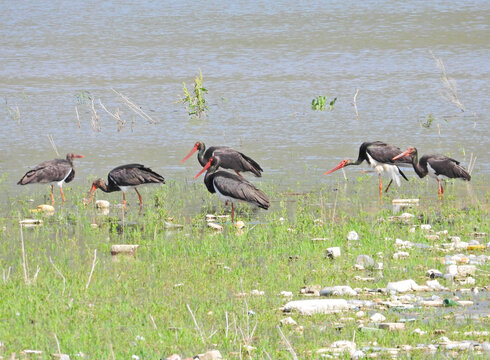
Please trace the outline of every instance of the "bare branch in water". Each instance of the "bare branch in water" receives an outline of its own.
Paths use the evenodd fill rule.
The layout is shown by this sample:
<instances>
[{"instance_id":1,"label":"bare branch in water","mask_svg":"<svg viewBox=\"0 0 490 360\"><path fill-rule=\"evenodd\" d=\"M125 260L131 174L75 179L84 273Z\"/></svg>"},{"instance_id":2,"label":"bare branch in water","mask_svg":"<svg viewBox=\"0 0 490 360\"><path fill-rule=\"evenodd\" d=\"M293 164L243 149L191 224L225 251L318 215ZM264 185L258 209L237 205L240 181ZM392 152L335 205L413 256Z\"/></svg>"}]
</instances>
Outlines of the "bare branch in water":
<instances>
[{"instance_id":1,"label":"bare branch in water","mask_svg":"<svg viewBox=\"0 0 490 360\"><path fill-rule=\"evenodd\" d=\"M127 97L121 93L112 88L110 89L113 91L123 99L126 106L132 110L141 117L147 120L152 124L156 124L157 122L145 112L142 109L142 108L133 102Z\"/></svg>"},{"instance_id":2,"label":"bare branch in water","mask_svg":"<svg viewBox=\"0 0 490 360\"><path fill-rule=\"evenodd\" d=\"M445 66L441 58L436 57L430 49L430 53L437 67L441 72L441 81L444 87L441 92L441 96L448 101L452 103L459 109L463 112L466 110L464 106L459 99L458 94L456 82L453 78L449 77L446 72Z\"/></svg>"}]
</instances>

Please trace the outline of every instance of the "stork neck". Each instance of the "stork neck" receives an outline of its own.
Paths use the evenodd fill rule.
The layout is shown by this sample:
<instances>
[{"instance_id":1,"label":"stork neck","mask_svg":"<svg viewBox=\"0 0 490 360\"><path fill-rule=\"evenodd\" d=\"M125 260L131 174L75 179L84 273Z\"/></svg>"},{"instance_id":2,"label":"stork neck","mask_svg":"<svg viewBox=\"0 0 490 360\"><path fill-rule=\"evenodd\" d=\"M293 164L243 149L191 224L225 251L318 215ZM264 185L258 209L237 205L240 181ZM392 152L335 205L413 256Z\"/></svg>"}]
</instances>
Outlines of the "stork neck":
<instances>
[{"instance_id":1,"label":"stork neck","mask_svg":"<svg viewBox=\"0 0 490 360\"><path fill-rule=\"evenodd\" d=\"M209 159L207 159L205 161L204 156L206 148L204 144L203 144L198 151L198 160L203 167Z\"/></svg>"},{"instance_id":2,"label":"stork neck","mask_svg":"<svg viewBox=\"0 0 490 360\"><path fill-rule=\"evenodd\" d=\"M419 177L421 178L425 177L428 173L428 170L426 166L425 167L420 164L417 151L415 151L412 155L412 163L414 170Z\"/></svg>"}]
</instances>

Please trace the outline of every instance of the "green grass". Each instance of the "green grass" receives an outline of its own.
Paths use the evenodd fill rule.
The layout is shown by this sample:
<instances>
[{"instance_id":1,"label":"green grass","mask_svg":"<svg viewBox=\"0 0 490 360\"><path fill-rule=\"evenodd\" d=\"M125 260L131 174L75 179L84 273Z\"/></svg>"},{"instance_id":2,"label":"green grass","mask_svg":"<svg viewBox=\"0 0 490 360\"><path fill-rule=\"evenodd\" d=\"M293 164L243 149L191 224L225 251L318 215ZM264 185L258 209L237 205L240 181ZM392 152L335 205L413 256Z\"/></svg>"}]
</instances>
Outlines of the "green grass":
<instances>
[{"instance_id":1,"label":"green grass","mask_svg":"<svg viewBox=\"0 0 490 360\"><path fill-rule=\"evenodd\" d=\"M376 198L376 187L370 179L362 178L345 189L325 185L303 195L291 195L269 184L259 185L271 196L272 204L270 211L257 210L239 204L237 218L247 223L242 235L228 221L220 234L206 227L205 213L229 213L215 196L208 194L201 182L189 184L170 182L166 186L141 188L145 204L144 212L139 216L136 193L128 193L128 211L123 215L121 209L112 207L109 216L98 215L96 210L81 204L87 189L71 188L64 191L69 201L50 217L31 213L30 209L43 202L49 190L43 187L31 194L15 193L1 210L0 275L1 298L0 303L0 355L6 358L25 349L42 349L44 359L57 352L56 335L62 352L73 357L80 352L92 359L130 358L134 354L143 359L160 359L175 353L191 356L216 348L227 358L247 357L244 345L254 346L251 358L291 359L276 327L285 315L278 309L288 301L279 294L282 290L292 291L295 300L304 298L298 292L305 285L368 287L374 289L384 287L390 281L413 279L419 284L425 284L425 271L431 268L445 269L440 260L445 254L437 250L411 249L409 259L393 260L395 238L430 244L421 231L409 232L410 226L386 221L392 214L390 198L415 194L418 188L433 195L435 184L412 183L385 197L382 205ZM407 330L398 332L359 331L354 312L307 317L291 314L304 331L289 327L281 328L300 358L320 358L315 351L337 340L352 340L354 334L358 347L371 346L393 347L404 344L435 343L442 336L434 333L434 329L446 329L451 340L476 339L463 336L463 331L488 331L489 317L470 320L465 308L449 309L419 309L408 311L378 310L390 321L413 317L417 320L407 324ZM462 184L446 186L446 200L438 201L437 194L416 208L407 211L416 215L413 225L429 222L435 231L445 230L467 242L474 231L489 232L488 209L488 189L484 186L478 199L456 196ZM28 285L24 276L19 219L38 216L44 220L43 226L22 229L29 279ZM364 253L385 264L383 273L354 270L355 258ZM110 256L111 244L140 244L136 257ZM476 287L488 286L489 263L477 266ZM343 256L334 260L326 259L325 248L340 245ZM97 196L118 204L122 194L104 194L97 192ZM361 238L357 244L348 243L346 236L350 230L356 230ZM360 295L361 299L389 299L389 294ZM243 292L249 293L254 289L265 291L265 296L236 296ZM185 226L180 230L165 229L168 220ZM355 280L355 275L376 277L375 283ZM480 292L483 306L489 307L489 293ZM416 327L429 332L424 338L411 333ZM87 287L96 248L97 260L90 283ZM339 332L333 326L350 317ZM442 284L454 290L459 287L441 279ZM459 313L466 314L466 322L455 321ZM411 357L422 358L427 354L413 351ZM187 304L198 322L197 330ZM363 194L372 187L374 197ZM311 238L329 238L325 241L312 241ZM438 295L452 297L452 292ZM462 356L476 356L472 351ZM430 297L432 292L417 295ZM471 295L460 295L471 300Z\"/></svg>"}]
</instances>

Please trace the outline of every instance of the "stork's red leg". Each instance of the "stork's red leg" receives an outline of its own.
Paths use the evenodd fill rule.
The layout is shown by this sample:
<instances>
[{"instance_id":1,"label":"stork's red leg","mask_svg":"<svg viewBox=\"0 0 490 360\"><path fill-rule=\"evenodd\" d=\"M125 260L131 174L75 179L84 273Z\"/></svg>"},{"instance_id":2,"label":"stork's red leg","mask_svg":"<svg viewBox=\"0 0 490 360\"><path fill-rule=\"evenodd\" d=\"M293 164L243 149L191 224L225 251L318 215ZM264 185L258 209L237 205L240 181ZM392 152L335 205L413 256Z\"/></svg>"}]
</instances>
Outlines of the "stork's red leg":
<instances>
[{"instance_id":1,"label":"stork's red leg","mask_svg":"<svg viewBox=\"0 0 490 360\"><path fill-rule=\"evenodd\" d=\"M234 204L232 201L232 213L231 218L233 224L234 222Z\"/></svg>"},{"instance_id":2,"label":"stork's red leg","mask_svg":"<svg viewBox=\"0 0 490 360\"><path fill-rule=\"evenodd\" d=\"M440 180L438 179L437 178L438 184L438 188L439 186L438 193L439 195L443 195L444 192L443 187Z\"/></svg>"},{"instance_id":3,"label":"stork's red leg","mask_svg":"<svg viewBox=\"0 0 490 360\"><path fill-rule=\"evenodd\" d=\"M63 202L63 204L66 200L61 186L60 189L61 197Z\"/></svg>"},{"instance_id":4,"label":"stork's red leg","mask_svg":"<svg viewBox=\"0 0 490 360\"><path fill-rule=\"evenodd\" d=\"M53 189L53 185L51 185L51 204L53 207L54 203L54 198Z\"/></svg>"},{"instance_id":5,"label":"stork's red leg","mask_svg":"<svg viewBox=\"0 0 490 360\"><path fill-rule=\"evenodd\" d=\"M394 180L390 180L390 182L385 190L385 192L388 192L389 189L393 181Z\"/></svg>"},{"instance_id":6,"label":"stork's red leg","mask_svg":"<svg viewBox=\"0 0 490 360\"><path fill-rule=\"evenodd\" d=\"M125 192L123 192L123 209L126 209L126 205Z\"/></svg>"},{"instance_id":7,"label":"stork's red leg","mask_svg":"<svg viewBox=\"0 0 490 360\"><path fill-rule=\"evenodd\" d=\"M243 177L237 170L234 170L238 176Z\"/></svg>"},{"instance_id":8,"label":"stork's red leg","mask_svg":"<svg viewBox=\"0 0 490 360\"><path fill-rule=\"evenodd\" d=\"M382 197L382 183L381 174L379 174L379 196Z\"/></svg>"},{"instance_id":9,"label":"stork's red leg","mask_svg":"<svg viewBox=\"0 0 490 360\"><path fill-rule=\"evenodd\" d=\"M136 187L134 188L137 194L138 194L140 206L140 211L142 208L143 204L141 195L137 189Z\"/></svg>"}]
</instances>

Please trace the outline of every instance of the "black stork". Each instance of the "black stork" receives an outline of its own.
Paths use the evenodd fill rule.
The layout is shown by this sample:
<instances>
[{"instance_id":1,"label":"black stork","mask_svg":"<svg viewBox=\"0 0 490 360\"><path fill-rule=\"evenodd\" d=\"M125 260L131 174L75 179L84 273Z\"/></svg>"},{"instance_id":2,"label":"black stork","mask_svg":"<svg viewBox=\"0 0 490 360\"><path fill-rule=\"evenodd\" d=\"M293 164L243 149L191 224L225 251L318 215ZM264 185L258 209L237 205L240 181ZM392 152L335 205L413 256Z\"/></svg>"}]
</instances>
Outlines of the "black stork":
<instances>
[{"instance_id":1,"label":"black stork","mask_svg":"<svg viewBox=\"0 0 490 360\"><path fill-rule=\"evenodd\" d=\"M139 197L140 211L142 208L143 204L141 195L136 187L140 185L154 183L160 183L164 184L165 180L162 176L141 164L128 164L119 166L111 170L108 174L108 183L105 183L103 179L99 178L94 181L87 197L89 199L84 201L86 204L91 202L94 194L97 189L100 189L105 192L108 193L116 191L123 191L123 208L125 208L126 204L125 194L129 189L134 188Z\"/></svg>"},{"instance_id":2,"label":"black stork","mask_svg":"<svg viewBox=\"0 0 490 360\"><path fill-rule=\"evenodd\" d=\"M234 221L234 202L245 202L267 210L270 205L270 201L264 192L257 188L247 180L240 176L224 171L218 171L222 160L220 155L213 155L208 161L199 173L193 178L195 179L207 170L204 180L205 185L210 193L215 193L226 203L231 201L232 207L232 224Z\"/></svg>"},{"instance_id":3,"label":"black stork","mask_svg":"<svg viewBox=\"0 0 490 360\"><path fill-rule=\"evenodd\" d=\"M324 173L324 176L344 167L352 165L360 165L363 161L367 161L370 166L378 173L379 179L379 195L382 196L382 183L381 174L386 171L391 179L391 180L385 190L386 193L394 180L399 187L401 185L400 174L406 181L408 179L399 167L407 167L411 166L411 156L398 158L396 161L392 159L401 152L400 148L380 141L376 141L374 142L365 142L360 145L358 159L355 161L349 159L345 159L332 169Z\"/></svg>"},{"instance_id":4,"label":"black stork","mask_svg":"<svg viewBox=\"0 0 490 360\"><path fill-rule=\"evenodd\" d=\"M405 151L394 157L393 161L408 155L412 158L411 162L416 173L421 179L427 175L436 179L438 183L438 194L443 196L444 190L440 180L444 178L460 178L466 181L470 181L471 177L466 169L459 165L461 163L456 160L442 155L425 155L418 159L418 153L416 147L410 147Z\"/></svg>"},{"instance_id":5,"label":"black stork","mask_svg":"<svg viewBox=\"0 0 490 360\"><path fill-rule=\"evenodd\" d=\"M261 173L263 170L255 160L238 151L226 146L217 146L209 147L206 151L206 145L202 142L198 141L186 157L180 162L183 163L193 154L199 150L198 155L198 162L204 167L208 162L212 155L219 155L221 163L219 167L233 170L240 176L241 176L240 172L252 172L257 177L261 177Z\"/></svg>"},{"instance_id":6,"label":"black stork","mask_svg":"<svg viewBox=\"0 0 490 360\"><path fill-rule=\"evenodd\" d=\"M61 196L63 203L66 200L62 189L63 184L71 182L74 179L75 173L73 158L83 158L83 155L77 155L72 153L68 153L65 159L55 159L43 162L37 165L34 169L30 170L18 181L17 185L23 185L35 183L50 183L51 187L51 205L54 205L53 183L55 183L60 189Z\"/></svg>"}]
</instances>

